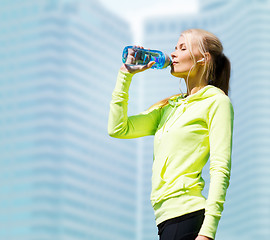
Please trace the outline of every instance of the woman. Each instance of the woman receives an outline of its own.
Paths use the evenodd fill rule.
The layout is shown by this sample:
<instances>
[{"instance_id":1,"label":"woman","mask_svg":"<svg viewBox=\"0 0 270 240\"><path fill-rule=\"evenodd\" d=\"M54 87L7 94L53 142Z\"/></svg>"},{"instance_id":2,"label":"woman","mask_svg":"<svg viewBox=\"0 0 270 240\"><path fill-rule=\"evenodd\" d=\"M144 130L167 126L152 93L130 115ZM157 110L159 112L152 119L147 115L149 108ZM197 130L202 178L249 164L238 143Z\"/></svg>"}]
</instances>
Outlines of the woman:
<instances>
[{"instance_id":1,"label":"woman","mask_svg":"<svg viewBox=\"0 0 270 240\"><path fill-rule=\"evenodd\" d=\"M198 29L190 29L182 33L172 55L171 75L186 79L187 95L179 94L159 102L143 113L128 117L127 112L128 90L133 75L150 68L155 62L142 66L121 65L117 81L112 97L108 128L110 136L121 138L135 138L154 134L154 159L152 171L152 183L151 202L154 209L160 240L205 240L214 239L221 214L230 177L233 120L233 109L228 95L230 72L230 62L224 54L222 44L216 36L206 31ZM210 186L207 200L201 193L205 181L201 178L202 169L210 156ZM134 58L131 53L129 57L130 64Z\"/></svg>"}]
</instances>

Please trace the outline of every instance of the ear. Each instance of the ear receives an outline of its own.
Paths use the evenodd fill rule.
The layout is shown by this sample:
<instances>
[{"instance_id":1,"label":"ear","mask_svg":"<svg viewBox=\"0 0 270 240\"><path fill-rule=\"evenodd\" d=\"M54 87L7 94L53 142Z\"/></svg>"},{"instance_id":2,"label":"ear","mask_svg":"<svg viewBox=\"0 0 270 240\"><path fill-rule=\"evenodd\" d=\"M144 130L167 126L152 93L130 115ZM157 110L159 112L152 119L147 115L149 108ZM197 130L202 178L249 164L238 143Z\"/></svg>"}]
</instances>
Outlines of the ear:
<instances>
[{"instance_id":1,"label":"ear","mask_svg":"<svg viewBox=\"0 0 270 240\"><path fill-rule=\"evenodd\" d=\"M205 62L208 62L206 63L210 62L211 58L211 54L208 52L206 52L204 58L205 58Z\"/></svg>"},{"instance_id":2,"label":"ear","mask_svg":"<svg viewBox=\"0 0 270 240\"><path fill-rule=\"evenodd\" d=\"M206 52L203 57L199 60L196 62L201 65L205 65L205 63L208 63L210 61L211 57L210 53L208 52Z\"/></svg>"}]
</instances>

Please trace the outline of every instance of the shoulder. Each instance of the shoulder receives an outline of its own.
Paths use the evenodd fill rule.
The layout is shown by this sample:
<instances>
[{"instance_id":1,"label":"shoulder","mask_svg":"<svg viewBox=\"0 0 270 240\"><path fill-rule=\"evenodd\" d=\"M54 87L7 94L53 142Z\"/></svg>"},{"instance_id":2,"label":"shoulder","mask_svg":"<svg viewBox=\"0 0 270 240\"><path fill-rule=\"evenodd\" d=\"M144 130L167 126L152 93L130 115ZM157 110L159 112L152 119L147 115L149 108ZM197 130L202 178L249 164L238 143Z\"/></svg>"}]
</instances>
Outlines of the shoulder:
<instances>
[{"instance_id":1,"label":"shoulder","mask_svg":"<svg viewBox=\"0 0 270 240\"><path fill-rule=\"evenodd\" d=\"M166 108L170 107L170 100L177 100L177 98L182 94L176 94L161 100L157 102L148 108L148 112L150 110L152 110L156 109L163 110Z\"/></svg>"},{"instance_id":2,"label":"shoulder","mask_svg":"<svg viewBox=\"0 0 270 240\"><path fill-rule=\"evenodd\" d=\"M215 116L216 114L225 116L226 115L231 116L233 119L234 111L233 106L231 101L229 97L223 91L216 87L212 86L211 89L208 89L211 91L211 95L208 99L208 113L210 118Z\"/></svg>"},{"instance_id":3,"label":"shoulder","mask_svg":"<svg viewBox=\"0 0 270 240\"><path fill-rule=\"evenodd\" d=\"M211 91L211 92L212 97L211 95L210 100L214 105L228 105L232 106L232 103L230 98L220 89L214 86L210 86L212 87L208 90Z\"/></svg>"},{"instance_id":4,"label":"shoulder","mask_svg":"<svg viewBox=\"0 0 270 240\"><path fill-rule=\"evenodd\" d=\"M227 95L223 94L218 94L213 97L213 101L215 105L230 105L232 108L232 103L230 99Z\"/></svg>"}]
</instances>

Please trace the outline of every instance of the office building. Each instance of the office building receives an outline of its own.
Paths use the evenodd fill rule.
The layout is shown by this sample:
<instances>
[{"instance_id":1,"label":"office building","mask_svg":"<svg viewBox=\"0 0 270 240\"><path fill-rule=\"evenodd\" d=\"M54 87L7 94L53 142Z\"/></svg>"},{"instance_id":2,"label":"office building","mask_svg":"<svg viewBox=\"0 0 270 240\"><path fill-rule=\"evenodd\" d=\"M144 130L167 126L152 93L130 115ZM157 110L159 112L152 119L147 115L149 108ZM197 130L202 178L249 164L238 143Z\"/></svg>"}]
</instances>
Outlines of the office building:
<instances>
[{"instance_id":1,"label":"office building","mask_svg":"<svg viewBox=\"0 0 270 240\"><path fill-rule=\"evenodd\" d=\"M107 11L96 1L55 0L27 1L18 1L0 1L0 69L0 111L0 217L0 239L23 239L27 240L34 239L80 239L103 240L108 239L127 240L136 239L137 203L137 141L120 141L109 137L107 133L107 125L110 99L121 60L122 47L132 41L129 27L124 21ZM136 101L130 101L133 108L137 107ZM137 94L136 85L132 91Z\"/></svg>"}]
</instances>

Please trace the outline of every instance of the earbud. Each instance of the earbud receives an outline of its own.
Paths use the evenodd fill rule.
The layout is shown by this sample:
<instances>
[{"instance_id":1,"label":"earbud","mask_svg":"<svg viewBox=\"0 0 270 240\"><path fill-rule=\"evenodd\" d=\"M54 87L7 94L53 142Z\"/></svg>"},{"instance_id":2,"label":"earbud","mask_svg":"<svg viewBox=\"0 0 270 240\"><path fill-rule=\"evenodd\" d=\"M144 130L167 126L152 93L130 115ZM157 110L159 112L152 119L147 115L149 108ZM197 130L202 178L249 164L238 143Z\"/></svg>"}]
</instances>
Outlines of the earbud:
<instances>
[{"instance_id":1,"label":"earbud","mask_svg":"<svg viewBox=\"0 0 270 240\"><path fill-rule=\"evenodd\" d=\"M205 61L205 58L201 58L203 59L198 60L197 63Z\"/></svg>"}]
</instances>

